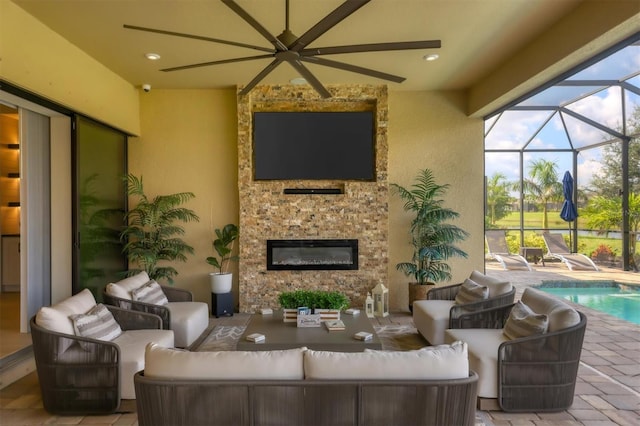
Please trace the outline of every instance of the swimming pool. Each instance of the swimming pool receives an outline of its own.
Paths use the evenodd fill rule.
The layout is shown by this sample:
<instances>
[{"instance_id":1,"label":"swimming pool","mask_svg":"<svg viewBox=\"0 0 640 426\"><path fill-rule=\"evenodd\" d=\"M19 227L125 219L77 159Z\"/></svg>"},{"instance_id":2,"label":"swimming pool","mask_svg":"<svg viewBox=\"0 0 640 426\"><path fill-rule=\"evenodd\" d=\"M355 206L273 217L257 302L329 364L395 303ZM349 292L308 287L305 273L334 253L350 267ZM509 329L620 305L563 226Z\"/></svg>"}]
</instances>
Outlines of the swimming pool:
<instances>
[{"instance_id":1,"label":"swimming pool","mask_svg":"<svg viewBox=\"0 0 640 426\"><path fill-rule=\"evenodd\" d=\"M537 288L546 292L568 300L575 303L603 312L640 325L640 292L637 287L617 283L610 281L544 281Z\"/></svg>"}]
</instances>

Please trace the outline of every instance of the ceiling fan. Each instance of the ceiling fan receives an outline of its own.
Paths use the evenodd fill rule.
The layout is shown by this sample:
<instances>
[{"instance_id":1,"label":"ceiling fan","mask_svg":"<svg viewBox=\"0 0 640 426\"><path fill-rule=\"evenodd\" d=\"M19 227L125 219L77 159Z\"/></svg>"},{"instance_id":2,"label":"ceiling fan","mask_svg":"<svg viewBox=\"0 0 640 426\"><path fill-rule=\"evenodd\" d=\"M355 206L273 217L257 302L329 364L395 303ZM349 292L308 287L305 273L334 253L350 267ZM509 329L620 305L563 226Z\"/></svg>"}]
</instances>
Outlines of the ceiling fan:
<instances>
[{"instance_id":1,"label":"ceiling fan","mask_svg":"<svg viewBox=\"0 0 640 426\"><path fill-rule=\"evenodd\" d=\"M441 40L377 43L326 47L308 48L307 46L371 0L347 0L299 37L293 34L289 28L289 0L285 3L285 29L279 36L274 36L247 12L233 0L220 0L250 25L272 44L273 48L268 48L237 42L208 37L124 24L124 28L206 41L258 50L267 53L259 55L213 61L162 69L163 73L193 68L224 64L260 59L273 58L272 62L267 66L241 90L240 94L244 96L272 71L281 64L286 62L299 72L314 89L324 98L330 98L331 94L303 63L308 63L340 69L399 83L406 79L402 77L345 63L319 57L323 55L400 50L441 48Z\"/></svg>"}]
</instances>

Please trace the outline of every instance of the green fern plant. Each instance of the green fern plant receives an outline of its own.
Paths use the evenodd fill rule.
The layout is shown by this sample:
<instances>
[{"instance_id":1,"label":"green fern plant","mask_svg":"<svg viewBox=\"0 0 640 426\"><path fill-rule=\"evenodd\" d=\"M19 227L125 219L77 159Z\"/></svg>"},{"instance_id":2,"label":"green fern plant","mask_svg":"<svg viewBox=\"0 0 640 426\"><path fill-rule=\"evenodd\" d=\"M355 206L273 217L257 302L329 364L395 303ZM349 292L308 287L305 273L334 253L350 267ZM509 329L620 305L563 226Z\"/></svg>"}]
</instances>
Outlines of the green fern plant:
<instances>
[{"instance_id":1,"label":"green fern plant","mask_svg":"<svg viewBox=\"0 0 640 426\"><path fill-rule=\"evenodd\" d=\"M123 251L128 257L130 264L136 264L140 269L129 269L125 275L133 275L143 270L147 272L150 278L155 280L166 279L171 285L178 274L176 269L170 265L157 265L163 261L172 262L176 261L185 262L188 254L194 254L194 249L178 236L184 235L184 228L176 222L185 222L199 221L199 217L191 210L180 206L196 196L190 192L184 192L167 195L159 195L150 199L144 192L142 176L138 178L130 173L126 178L128 196L137 198L137 205L125 214L126 225L119 237L124 244Z\"/></svg>"},{"instance_id":2,"label":"green fern plant","mask_svg":"<svg viewBox=\"0 0 640 426\"><path fill-rule=\"evenodd\" d=\"M447 262L449 258L456 256L466 258L468 254L456 246L457 242L462 241L468 236L467 232L447 222L458 217L458 213L448 208L443 207L444 200L439 198L445 193L449 185L441 185L436 183L432 172L428 169L424 169L419 173L414 184L409 189L396 184L391 184L392 191L400 196L404 201L404 210L414 214L410 228L411 240L414 250L411 261L398 263L395 268L408 276L412 276L418 284L434 283L451 280L451 268Z\"/></svg>"}]
</instances>

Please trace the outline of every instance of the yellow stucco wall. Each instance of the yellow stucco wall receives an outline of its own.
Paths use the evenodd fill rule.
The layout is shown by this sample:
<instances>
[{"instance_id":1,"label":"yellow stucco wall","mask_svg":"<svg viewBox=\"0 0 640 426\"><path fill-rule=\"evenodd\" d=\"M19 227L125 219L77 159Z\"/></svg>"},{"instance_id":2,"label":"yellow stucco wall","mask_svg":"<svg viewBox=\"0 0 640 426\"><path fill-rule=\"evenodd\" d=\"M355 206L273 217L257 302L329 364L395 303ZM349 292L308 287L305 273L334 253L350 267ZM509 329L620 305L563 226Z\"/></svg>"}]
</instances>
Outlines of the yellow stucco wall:
<instances>
[{"instance_id":1,"label":"yellow stucco wall","mask_svg":"<svg viewBox=\"0 0 640 426\"><path fill-rule=\"evenodd\" d=\"M131 134L139 134L139 114L138 89L96 61L27 13L11 1L1 0L0 5L0 78L71 109L101 121Z\"/></svg>"},{"instance_id":2,"label":"yellow stucco wall","mask_svg":"<svg viewBox=\"0 0 640 426\"><path fill-rule=\"evenodd\" d=\"M129 172L142 177L146 195L151 196L181 192L193 192L196 197L184 206L193 210L201 217L199 223L185 223L185 241L195 248L195 256L189 256L188 262L174 265L179 273L175 285L193 291L196 300L210 302L210 290L207 273L214 271L205 261L206 257L214 254L212 248L213 230L229 223L238 224L236 92L232 90L154 90L140 96L142 137L129 139ZM237 291L237 263L233 267L235 274L234 292Z\"/></svg>"},{"instance_id":3,"label":"yellow stucco wall","mask_svg":"<svg viewBox=\"0 0 640 426\"><path fill-rule=\"evenodd\" d=\"M463 281L473 269L484 270L483 182L484 178L483 143L483 120L468 118L463 112L466 99L462 92L390 92L389 97L389 182L399 184L404 187L412 185L419 171L428 168L432 170L437 183L451 185L444 198L446 206L458 212L461 216L455 224L470 233L470 237L459 246L469 254L468 259L452 258L453 280L449 284ZM397 263L411 260L412 251L409 234L410 215L403 211L403 204L398 196L391 195L389 202L389 272L391 305L398 309L407 309L407 282L412 281L394 268Z\"/></svg>"}]
</instances>

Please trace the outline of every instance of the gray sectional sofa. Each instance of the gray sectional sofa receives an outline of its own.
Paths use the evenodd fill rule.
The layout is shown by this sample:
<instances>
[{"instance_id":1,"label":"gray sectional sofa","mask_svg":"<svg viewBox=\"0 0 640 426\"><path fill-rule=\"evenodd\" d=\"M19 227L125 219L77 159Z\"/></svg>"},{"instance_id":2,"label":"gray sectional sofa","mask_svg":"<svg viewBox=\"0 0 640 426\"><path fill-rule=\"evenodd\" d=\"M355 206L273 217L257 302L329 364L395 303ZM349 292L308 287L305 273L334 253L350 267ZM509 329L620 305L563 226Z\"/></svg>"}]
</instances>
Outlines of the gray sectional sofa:
<instances>
[{"instance_id":1,"label":"gray sectional sofa","mask_svg":"<svg viewBox=\"0 0 640 426\"><path fill-rule=\"evenodd\" d=\"M466 343L457 343L407 352L375 351L349 353L308 350L304 348L268 351L191 352L168 349L152 344L147 345L145 371L138 372L134 378L139 425L300 425L385 425L474 425L477 374L469 369Z\"/></svg>"}]
</instances>

